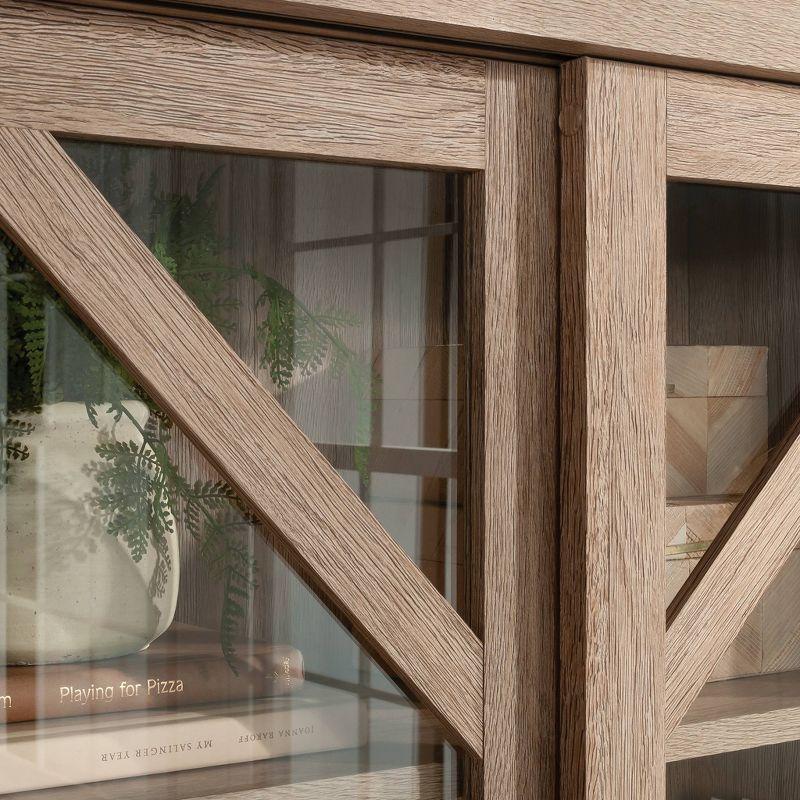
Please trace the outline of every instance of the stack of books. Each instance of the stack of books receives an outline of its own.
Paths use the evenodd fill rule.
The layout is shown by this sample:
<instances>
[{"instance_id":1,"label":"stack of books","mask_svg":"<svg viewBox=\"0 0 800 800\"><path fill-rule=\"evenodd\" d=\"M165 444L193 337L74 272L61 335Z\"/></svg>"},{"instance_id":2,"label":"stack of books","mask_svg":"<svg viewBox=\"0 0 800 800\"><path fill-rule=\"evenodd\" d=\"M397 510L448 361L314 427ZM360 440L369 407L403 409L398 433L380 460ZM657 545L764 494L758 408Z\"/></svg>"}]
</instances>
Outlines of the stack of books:
<instances>
[{"instance_id":1,"label":"stack of books","mask_svg":"<svg viewBox=\"0 0 800 800\"><path fill-rule=\"evenodd\" d=\"M251 642L238 646L234 671L221 655L217 632L176 623L145 651L123 658L79 664L16 667L0 668L0 794L267 759L284 756L362 746L366 736L363 703L356 694L305 681L302 654L290 646Z\"/></svg>"}]
</instances>

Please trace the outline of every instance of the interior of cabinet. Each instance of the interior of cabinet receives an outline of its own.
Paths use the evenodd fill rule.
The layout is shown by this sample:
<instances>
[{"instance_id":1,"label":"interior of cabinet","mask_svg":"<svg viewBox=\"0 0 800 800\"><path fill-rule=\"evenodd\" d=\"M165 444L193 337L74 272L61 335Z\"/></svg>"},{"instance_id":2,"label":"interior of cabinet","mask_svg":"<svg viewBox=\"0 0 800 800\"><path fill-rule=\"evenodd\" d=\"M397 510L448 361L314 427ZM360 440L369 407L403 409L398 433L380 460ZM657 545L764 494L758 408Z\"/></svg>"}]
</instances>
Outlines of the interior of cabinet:
<instances>
[{"instance_id":1,"label":"interior of cabinet","mask_svg":"<svg viewBox=\"0 0 800 800\"><path fill-rule=\"evenodd\" d=\"M237 289L238 308L223 333L237 353L276 395L284 408L343 475L433 583L463 613L463 530L456 530L454 484L458 476L458 447L461 389L453 369L461 364L458 322L451 312L459 289L456 278L458 224L454 178L446 174L350 167L343 181L335 167L317 163L154 148L130 148L67 141L68 152L99 184L146 243L152 237L153 222L147 215L149 198L165 193L195 198L205 188L216 196L214 218L228 264L246 264L269 274L305 301L351 312L361 323L345 333L348 346L369 360L380 384L366 431L359 431L346 386L326 369L278 389L259 360L255 331L266 312L256 307L253 283L242 279ZM202 568L193 554L196 544L183 540L183 561L195 593L181 594L177 619L190 624L206 624L218 615L203 587ZM194 478L214 478L178 430L173 447ZM268 604L282 608L296 601L273 573ZM357 451L368 447L369 480L357 472ZM271 634L263 626L276 615L268 611L253 621L256 636ZM254 543L263 559L271 562L271 541ZM145 198L123 197L132 185L147 187ZM130 169L127 188L117 173Z\"/></svg>"},{"instance_id":2,"label":"interior of cabinet","mask_svg":"<svg viewBox=\"0 0 800 800\"><path fill-rule=\"evenodd\" d=\"M769 349L768 391L770 447L776 444L800 412L800 282L800 194L694 184L670 184L668 194L668 286L667 317L668 345L766 345Z\"/></svg>"},{"instance_id":3,"label":"interior of cabinet","mask_svg":"<svg viewBox=\"0 0 800 800\"><path fill-rule=\"evenodd\" d=\"M218 172L223 187L217 213L231 263L241 261L267 271L306 303L351 310L362 322L349 336L348 345L368 359L379 383L366 434L360 430L344 386L327 369L277 388L259 360L253 334L260 320L252 297L241 302L231 344L279 398L283 406L397 539L434 585L463 611L463 528L455 524L460 394L452 369L460 363L459 322L452 316L458 227L454 179L444 173L421 173L353 167L344 174L323 164L170 151L147 152L164 163L147 165L149 172L164 175L173 192L193 194ZM308 593L273 554L274 538L260 543L261 559L270 563L266 612L252 622L273 628L253 633L284 640L301 637L313 678L344 687L357 685L370 701L369 744L360 750L345 750L211 771L221 791L230 792L234 778L244 786L286 786L286 796L305 796L294 784L320 780L335 781L327 788L350 795L365 778L375 782L368 792L380 798L383 781L388 781L386 792L403 786L410 796L438 798L446 794L442 763L444 739L433 718L392 703L396 689L385 682L362 655L355 674L349 664L334 665L330 659L346 659L337 629L316 613ZM177 612L183 621L208 624L216 615L202 589L202 568L186 547L195 595L185 597ZM366 446L369 475L358 472L358 451ZM408 767L408 736L415 740L414 766ZM320 787L309 784L307 796L319 796ZM187 791L198 784L187 777Z\"/></svg>"},{"instance_id":4,"label":"interior of cabinet","mask_svg":"<svg viewBox=\"0 0 800 800\"><path fill-rule=\"evenodd\" d=\"M146 242L153 237L146 199L164 193L195 198L210 186L216 197L214 216L228 264L247 264L270 274L303 300L352 313L360 322L346 333L348 346L369 360L378 384L367 431L359 431L346 386L325 368L280 390L258 357L255 331L265 312L257 307L252 282L240 281L235 317L223 331L230 344L277 397L284 408L358 492L436 587L463 612L463 538L453 511L461 505L453 495L459 467L458 450L461 395L459 320L452 315L459 289L456 277L458 221L454 177L446 174L350 167L342 180L335 167L315 163L177 150L66 142L69 154L90 174ZM192 540L184 540L182 552L192 591L181 595L177 617L182 622L204 625L215 619L218 611L203 588L203 576ZM280 577L270 575L266 612L253 618L257 636L271 634L264 626L297 598L284 596ZM193 479L216 477L180 431L175 431L173 448ZM356 458L359 447L366 447L369 476L358 474ZM272 561L270 536L255 545L265 561ZM133 184L147 187L145 200L123 197ZM133 171L126 187L117 174L123 169Z\"/></svg>"},{"instance_id":5,"label":"interior of cabinet","mask_svg":"<svg viewBox=\"0 0 800 800\"><path fill-rule=\"evenodd\" d=\"M800 413L800 194L695 184L671 184L668 193L668 345L768 347L768 448L774 448ZM800 740L800 649L796 645L800 627L800 552L794 552L755 610L748 633L751 667L739 671L740 677L709 683L667 744L667 761L680 761L668 767L669 798L720 796L785 798L797 796L797 777L785 782L790 762L796 762L796 743L758 750L746 749ZM765 783L751 778L768 773L767 763L785 780L780 791L764 794Z\"/></svg>"},{"instance_id":6,"label":"interior of cabinet","mask_svg":"<svg viewBox=\"0 0 800 800\"><path fill-rule=\"evenodd\" d=\"M213 214L204 223L214 226L227 265L244 264L277 280L311 307L339 309L359 318L359 324L343 327L346 345L367 362L378 387L368 404L368 425L361 426L341 380L328 368L294 377L288 386L278 387L258 354L257 331L267 311L257 303L253 281L242 279L233 287L235 302L220 328L227 340L437 588L460 612L465 613L465 521L461 513L464 459L459 459L464 382L459 309L458 179L453 174L325 164L203 152L69 141L63 146L150 249L157 250L155 203L160 196L199 198L206 192L214 195ZM304 653L308 686L327 686L356 695L370 710L359 734L368 740L364 746L240 764L28 792L25 797L139 797L145 792L174 800L199 796L266 797L351 797L360 792L373 796L441 798L460 794L458 758L432 716L409 703L404 691L351 639L352 626L325 607L269 531L252 524L248 542L262 575L252 597L246 635L257 641L290 642ZM211 588L196 540L179 524L181 584L175 621L211 630L219 626L221 597ZM176 427L167 447L189 482L220 479L189 439ZM365 452L367 469L358 465Z\"/></svg>"}]
</instances>

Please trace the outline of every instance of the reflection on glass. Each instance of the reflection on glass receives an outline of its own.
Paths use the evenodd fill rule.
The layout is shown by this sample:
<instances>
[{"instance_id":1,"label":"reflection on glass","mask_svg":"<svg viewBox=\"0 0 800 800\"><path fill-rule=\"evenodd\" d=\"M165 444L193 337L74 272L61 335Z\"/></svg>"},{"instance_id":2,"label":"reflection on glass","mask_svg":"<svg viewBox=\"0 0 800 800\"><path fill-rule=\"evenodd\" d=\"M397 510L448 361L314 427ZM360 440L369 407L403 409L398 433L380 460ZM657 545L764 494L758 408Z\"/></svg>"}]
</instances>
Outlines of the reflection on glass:
<instances>
[{"instance_id":1,"label":"reflection on glass","mask_svg":"<svg viewBox=\"0 0 800 800\"><path fill-rule=\"evenodd\" d=\"M4 234L0 238L0 340L3 465L0 485L0 793L53 788L47 796L193 797L293 783L292 797L320 797L336 792L366 797L456 797L459 761L430 715L418 709L274 548L270 538L184 435L132 379ZM463 603L463 555L457 493L458 330L453 178L442 175L81 143L68 148L157 256L452 603Z\"/></svg>"},{"instance_id":2,"label":"reflection on glass","mask_svg":"<svg viewBox=\"0 0 800 800\"><path fill-rule=\"evenodd\" d=\"M667 401L667 601L671 600L800 412L800 200L797 194L697 185L674 185L669 188ZM695 798L788 800L800 796L796 741L800 738L800 554L796 550L759 602L730 649L719 660L711 678L668 746L668 797L672 800Z\"/></svg>"},{"instance_id":3,"label":"reflection on glass","mask_svg":"<svg viewBox=\"0 0 800 800\"><path fill-rule=\"evenodd\" d=\"M83 142L65 142L65 148L295 420L377 514L389 502L396 511L383 522L419 565L434 558L442 567L436 585L462 613L466 598L457 594L459 581L446 579L463 559L464 539L457 498L460 340L456 177L448 174ZM417 484L411 497L408 482Z\"/></svg>"}]
</instances>

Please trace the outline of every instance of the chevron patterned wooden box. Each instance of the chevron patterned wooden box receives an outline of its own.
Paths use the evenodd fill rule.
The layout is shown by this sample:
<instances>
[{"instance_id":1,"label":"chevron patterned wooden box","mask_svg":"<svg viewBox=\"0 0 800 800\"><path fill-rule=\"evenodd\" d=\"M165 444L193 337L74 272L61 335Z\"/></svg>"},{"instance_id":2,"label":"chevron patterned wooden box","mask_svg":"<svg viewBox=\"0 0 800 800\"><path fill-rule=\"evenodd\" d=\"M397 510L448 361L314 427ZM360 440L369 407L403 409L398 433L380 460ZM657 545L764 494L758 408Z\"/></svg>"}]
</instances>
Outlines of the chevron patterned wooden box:
<instances>
[{"instance_id":1,"label":"chevron patterned wooden box","mask_svg":"<svg viewBox=\"0 0 800 800\"><path fill-rule=\"evenodd\" d=\"M681 346L667 348L667 496L671 498L740 495L746 490L766 461L768 434L767 362L768 349L764 347Z\"/></svg>"}]
</instances>

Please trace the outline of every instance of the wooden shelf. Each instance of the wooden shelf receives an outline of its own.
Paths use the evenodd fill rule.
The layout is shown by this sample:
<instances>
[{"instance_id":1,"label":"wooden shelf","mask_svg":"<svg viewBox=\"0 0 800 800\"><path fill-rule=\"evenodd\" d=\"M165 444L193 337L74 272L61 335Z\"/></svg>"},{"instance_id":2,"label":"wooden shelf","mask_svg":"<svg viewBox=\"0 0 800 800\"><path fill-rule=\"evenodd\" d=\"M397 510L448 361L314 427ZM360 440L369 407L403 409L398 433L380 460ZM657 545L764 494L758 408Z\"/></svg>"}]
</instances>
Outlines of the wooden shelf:
<instances>
[{"instance_id":1,"label":"wooden shelf","mask_svg":"<svg viewBox=\"0 0 800 800\"><path fill-rule=\"evenodd\" d=\"M752 748L800 739L800 670L713 682L707 684L682 722L667 742L667 758L668 762Z\"/></svg>"}]
</instances>

